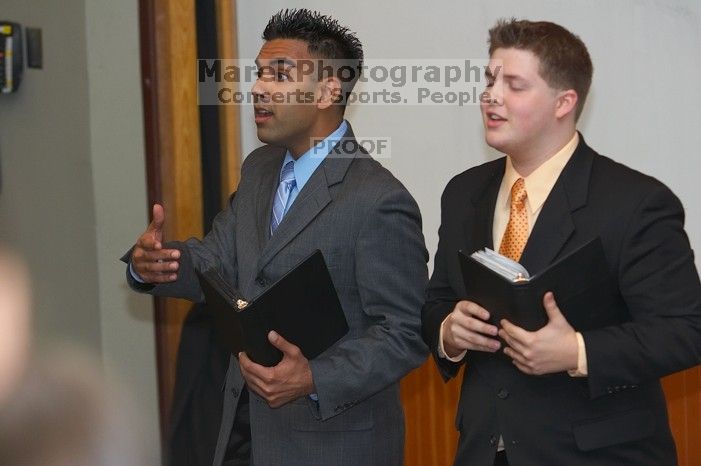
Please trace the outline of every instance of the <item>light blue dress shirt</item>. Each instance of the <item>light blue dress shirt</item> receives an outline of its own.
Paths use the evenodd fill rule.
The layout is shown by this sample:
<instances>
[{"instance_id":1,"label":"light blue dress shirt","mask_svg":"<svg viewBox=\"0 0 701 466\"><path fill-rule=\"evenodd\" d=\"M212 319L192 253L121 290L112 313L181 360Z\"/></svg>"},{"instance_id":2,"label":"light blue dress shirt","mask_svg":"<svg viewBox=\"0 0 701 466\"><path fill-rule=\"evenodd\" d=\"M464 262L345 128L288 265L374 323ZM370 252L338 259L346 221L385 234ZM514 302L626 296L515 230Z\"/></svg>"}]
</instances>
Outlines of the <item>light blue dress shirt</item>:
<instances>
[{"instance_id":1,"label":"light blue dress shirt","mask_svg":"<svg viewBox=\"0 0 701 466\"><path fill-rule=\"evenodd\" d=\"M337 129L322 141L300 156L294 163L294 170L296 185L291 191L285 209L286 214L301 190L318 167L323 162L330 151L342 138L348 129L348 123L344 119ZM280 168L280 173L287 162L294 160L293 156L288 150Z\"/></svg>"}]
</instances>

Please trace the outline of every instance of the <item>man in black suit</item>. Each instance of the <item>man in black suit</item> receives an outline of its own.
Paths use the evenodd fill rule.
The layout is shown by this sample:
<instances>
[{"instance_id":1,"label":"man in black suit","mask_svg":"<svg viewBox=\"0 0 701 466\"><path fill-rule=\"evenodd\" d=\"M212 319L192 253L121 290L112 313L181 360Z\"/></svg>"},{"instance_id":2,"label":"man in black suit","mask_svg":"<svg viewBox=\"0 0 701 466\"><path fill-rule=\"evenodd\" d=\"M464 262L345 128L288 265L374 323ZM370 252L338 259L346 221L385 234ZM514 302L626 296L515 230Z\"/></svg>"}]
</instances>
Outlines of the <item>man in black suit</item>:
<instances>
[{"instance_id":1,"label":"man in black suit","mask_svg":"<svg viewBox=\"0 0 701 466\"><path fill-rule=\"evenodd\" d=\"M594 152L575 128L590 85L593 68L586 47L579 38L553 22L499 21L490 31L490 64L481 106L487 143L508 156L462 172L450 181L443 194L439 245L423 311L423 332L445 379L455 376L462 365L467 365L455 424L461 433L455 465L511 464L517 466L572 465L676 465L675 447L669 427L660 377L698 364L701 358L701 288L689 243L683 228L684 212L678 199L664 184ZM540 330L529 332L508 321L489 322L489 310L467 300L456 251L471 252L489 246L521 263L534 274L598 236L602 243L611 279L602 289L602 305L590 310L613 324L580 331L570 325L558 308L557 297L548 291L542 301L549 322Z\"/></svg>"}]
</instances>

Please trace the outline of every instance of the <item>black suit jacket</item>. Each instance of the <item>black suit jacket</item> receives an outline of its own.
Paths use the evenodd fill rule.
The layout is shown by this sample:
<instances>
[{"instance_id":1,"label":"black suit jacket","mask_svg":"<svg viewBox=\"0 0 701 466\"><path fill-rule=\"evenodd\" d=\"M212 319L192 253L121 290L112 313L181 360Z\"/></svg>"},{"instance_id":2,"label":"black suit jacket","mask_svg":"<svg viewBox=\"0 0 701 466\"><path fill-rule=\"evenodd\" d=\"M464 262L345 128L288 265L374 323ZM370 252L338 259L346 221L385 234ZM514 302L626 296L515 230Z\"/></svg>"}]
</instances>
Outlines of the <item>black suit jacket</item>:
<instances>
[{"instance_id":1,"label":"black suit jacket","mask_svg":"<svg viewBox=\"0 0 701 466\"><path fill-rule=\"evenodd\" d=\"M177 368L173 399L169 422L165 464L169 466L208 466L212 464L220 425L224 395L223 390L230 353L220 345L213 335L213 317L204 303L197 303L191 308L183 325L177 359Z\"/></svg>"},{"instance_id":2,"label":"black suit jacket","mask_svg":"<svg viewBox=\"0 0 701 466\"><path fill-rule=\"evenodd\" d=\"M424 336L445 379L455 376L463 363L466 367L455 425L461 432L456 465L491 465L500 434L503 438L511 466L576 465L676 465L676 454L667 419L666 404L658 378L701 362L701 288L688 240L683 228L684 212L679 200L662 183L600 155L586 145L583 137L545 202L520 261L533 274L595 237L601 237L611 276L609 287L615 295L613 304L591 311L605 314L611 325L582 333L586 344L589 377L572 379L565 373L537 376L524 375L501 353L468 352L464 362L457 365L437 356L439 325L465 293L456 252L492 247L492 226L495 203L505 166L504 158L467 170L451 180L444 191L438 249L422 315Z\"/></svg>"}]
</instances>

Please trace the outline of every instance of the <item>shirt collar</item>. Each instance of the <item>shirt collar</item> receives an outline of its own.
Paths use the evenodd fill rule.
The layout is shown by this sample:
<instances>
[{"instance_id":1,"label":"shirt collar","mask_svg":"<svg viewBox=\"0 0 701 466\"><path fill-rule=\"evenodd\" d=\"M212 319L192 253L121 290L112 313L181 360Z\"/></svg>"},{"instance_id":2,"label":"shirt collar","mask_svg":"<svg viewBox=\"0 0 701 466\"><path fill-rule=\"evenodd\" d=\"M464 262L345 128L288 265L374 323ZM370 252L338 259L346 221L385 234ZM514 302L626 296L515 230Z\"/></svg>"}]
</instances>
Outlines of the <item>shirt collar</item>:
<instances>
[{"instance_id":1,"label":"shirt collar","mask_svg":"<svg viewBox=\"0 0 701 466\"><path fill-rule=\"evenodd\" d=\"M529 208L532 213L538 212L544 203L562 171L573 154L579 142L579 136L576 131L573 136L567 144L524 179L527 196L527 201ZM504 183L510 188L517 179L522 177L514 168L510 157L507 157L503 184ZM508 196L505 202L510 203L510 196Z\"/></svg>"},{"instance_id":2,"label":"shirt collar","mask_svg":"<svg viewBox=\"0 0 701 466\"><path fill-rule=\"evenodd\" d=\"M303 154L295 161L294 166L295 179L298 190L301 190L317 168L333 148L342 138L348 130L348 124L346 120L343 120L339 127L328 136ZM283 161L283 167L290 161L294 160L291 154L288 150Z\"/></svg>"}]
</instances>

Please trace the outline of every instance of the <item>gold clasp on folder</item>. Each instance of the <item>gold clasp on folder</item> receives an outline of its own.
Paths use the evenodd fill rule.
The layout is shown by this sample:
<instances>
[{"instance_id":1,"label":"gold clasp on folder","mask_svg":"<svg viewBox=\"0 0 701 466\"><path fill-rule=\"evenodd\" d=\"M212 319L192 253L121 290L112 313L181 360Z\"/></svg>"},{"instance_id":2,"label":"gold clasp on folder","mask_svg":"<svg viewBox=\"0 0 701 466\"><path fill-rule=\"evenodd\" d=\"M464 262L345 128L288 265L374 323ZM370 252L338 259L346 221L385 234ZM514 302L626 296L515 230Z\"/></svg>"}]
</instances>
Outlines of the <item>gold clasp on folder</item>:
<instances>
[{"instance_id":1,"label":"gold clasp on folder","mask_svg":"<svg viewBox=\"0 0 701 466\"><path fill-rule=\"evenodd\" d=\"M235 304L238 310L242 310L246 308L249 304L248 302L242 299L237 299Z\"/></svg>"}]
</instances>

